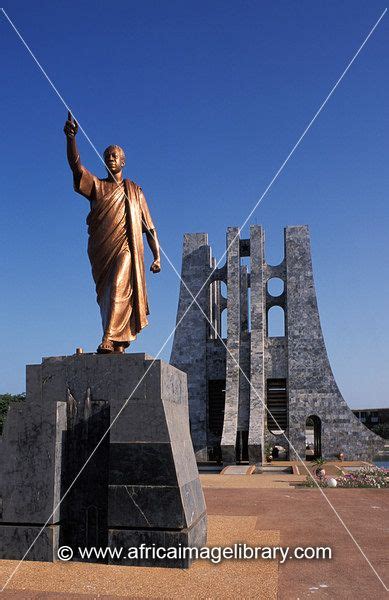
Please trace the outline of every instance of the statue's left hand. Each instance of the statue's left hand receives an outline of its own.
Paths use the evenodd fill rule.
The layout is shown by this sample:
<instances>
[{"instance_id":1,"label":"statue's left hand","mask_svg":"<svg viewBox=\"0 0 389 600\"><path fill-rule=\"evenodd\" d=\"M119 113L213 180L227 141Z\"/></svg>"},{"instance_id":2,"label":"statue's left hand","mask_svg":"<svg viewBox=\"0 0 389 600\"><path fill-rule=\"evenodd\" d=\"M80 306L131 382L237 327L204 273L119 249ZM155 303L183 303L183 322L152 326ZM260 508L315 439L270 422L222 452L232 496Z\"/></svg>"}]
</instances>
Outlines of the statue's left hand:
<instances>
[{"instance_id":1,"label":"statue's left hand","mask_svg":"<svg viewBox=\"0 0 389 600\"><path fill-rule=\"evenodd\" d=\"M150 271L154 272L152 273L156 273L160 272L161 268L160 261L159 259L155 260L154 260L150 268Z\"/></svg>"}]
</instances>

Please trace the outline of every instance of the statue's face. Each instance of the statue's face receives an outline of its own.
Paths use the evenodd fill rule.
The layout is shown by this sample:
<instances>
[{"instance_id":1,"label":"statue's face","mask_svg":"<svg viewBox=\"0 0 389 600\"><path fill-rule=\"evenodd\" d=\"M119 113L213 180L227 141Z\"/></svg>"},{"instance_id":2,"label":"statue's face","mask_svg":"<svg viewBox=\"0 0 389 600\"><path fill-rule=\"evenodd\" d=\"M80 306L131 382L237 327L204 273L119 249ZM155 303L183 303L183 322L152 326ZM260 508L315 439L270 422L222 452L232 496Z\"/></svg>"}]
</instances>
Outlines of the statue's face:
<instances>
[{"instance_id":1,"label":"statue's face","mask_svg":"<svg viewBox=\"0 0 389 600\"><path fill-rule=\"evenodd\" d=\"M125 164L125 160L123 155L119 148L113 147L108 147L104 153L104 160L108 171L114 175L121 172Z\"/></svg>"}]
</instances>

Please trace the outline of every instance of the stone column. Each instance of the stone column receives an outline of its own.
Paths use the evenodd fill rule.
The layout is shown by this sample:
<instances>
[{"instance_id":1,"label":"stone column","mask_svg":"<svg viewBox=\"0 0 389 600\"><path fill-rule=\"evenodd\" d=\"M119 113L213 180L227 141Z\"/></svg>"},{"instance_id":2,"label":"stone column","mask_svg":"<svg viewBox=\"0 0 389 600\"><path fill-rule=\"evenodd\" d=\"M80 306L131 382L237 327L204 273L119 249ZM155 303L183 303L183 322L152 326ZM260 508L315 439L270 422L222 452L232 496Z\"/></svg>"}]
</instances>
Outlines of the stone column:
<instances>
[{"instance_id":1,"label":"stone column","mask_svg":"<svg viewBox=\"0 0 389 600\"><path fill-rule=\"evenodd\" d=\"M192 438L197 460L202 461L207 460L207 340L210 335L210 325L188 291L195 297L211 273L211 252L208 242L208 237L206 233L184 234L181 277L187 287L181 282L177 316L177 328L175 332L170 360L171 364L188 374L189 409ZM210 295L211 296L210 284L207 283L196 300L211 321Z\"/></svg>"},{"instance_id":2,"label":"stone column","mask_svg":"<svg viewBox=\"0 0 389 600\"><path fill-rule=\"evenodd\" d=\"M246 377L241 372L240 374L238 424L238 431L249 431L250 395L250 334L248 330L248 289L249 277L246 266L241 266L241 329L240 352L240 366Z\"/></svg>"},{"instance_id":3,"label":"stone column","mask_svg":"<svg viewBox=\"0 0 389 600\"><path fill-rule=\"evenodd\" d=\"M221 443L223 462L227 464L235 462L235 448L238 422L239 390L240 373L239 369L240 351L241 318L240 305L240 246L239 229L235 227L228 227L227 232L227 344L226 369L226 389L224 423Z\"/></svg>"},{"instance_id":4,"label":"stone column","mask_svg":"<svg viewBox=\"0 0 389 600\"><path fill-rule=\"evenodd\" d=\"M264 279L264 234L261 226L253 225L250 230L251 269L250 273L251 293L251 376L250 403L249 446L249 457L250 463L262 463L264 458L263 451L265 412L264 404L265 400L265 387L264 342L266 325L265 320L265 287L266 283Z\"/></svg>"}]
</instances>

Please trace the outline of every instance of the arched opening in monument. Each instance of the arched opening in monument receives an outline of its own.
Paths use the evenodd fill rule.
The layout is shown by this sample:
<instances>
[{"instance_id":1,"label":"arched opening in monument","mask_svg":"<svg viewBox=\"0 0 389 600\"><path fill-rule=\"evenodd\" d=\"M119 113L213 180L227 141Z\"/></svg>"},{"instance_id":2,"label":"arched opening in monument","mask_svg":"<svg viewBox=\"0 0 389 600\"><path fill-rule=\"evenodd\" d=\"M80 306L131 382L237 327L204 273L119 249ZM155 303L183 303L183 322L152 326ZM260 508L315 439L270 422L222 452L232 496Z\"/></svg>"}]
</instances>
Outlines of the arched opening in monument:
<instances>
[{"instance_id":1,"label":"arched opening in monument","mask_svg":"<svg viewBox=\"0 0 389 600\"><path fill-rule=\"evenodd\" d=\"M321 419L316 415L310 415L306 421L305 430L306 452L306 460L314 460L322 457L321 444Z\"/></svg>"},{"instance_id":2,"label":"arched opening in monument","mask_svg":"<svg viewBox=\"0 0 389 600\"><path fill-rule=\"evenodd\" d=\"M268 293L273 296L276 297L281 296L284 291L284 281L280 278L276 277L272 277L267 281L267 285Z\"/></svg>"},{"instance_id":3,"label":"arched opening in monument","mask_svg":"<svg viewBox=\"0 0 389 600\"><path fill-rule=\"evenodd\" d=\"M267 312L267 337L285 337L285 314L283 308L279 306L271 306Z\"/></svg>"}]
</instances>

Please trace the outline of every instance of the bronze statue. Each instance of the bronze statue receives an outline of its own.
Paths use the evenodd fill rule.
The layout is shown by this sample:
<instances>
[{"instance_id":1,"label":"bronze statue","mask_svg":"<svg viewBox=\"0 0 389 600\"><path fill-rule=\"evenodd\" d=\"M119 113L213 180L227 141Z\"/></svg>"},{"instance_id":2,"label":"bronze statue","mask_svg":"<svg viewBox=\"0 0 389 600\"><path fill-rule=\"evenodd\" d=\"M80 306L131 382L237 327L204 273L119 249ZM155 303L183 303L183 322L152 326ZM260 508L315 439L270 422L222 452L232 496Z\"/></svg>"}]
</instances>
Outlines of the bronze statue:
<instances>
[{"instance_id":1,"label":"bronze statue","mask_svg":"<svg viewBox=\"0 0 389 600\"><path fill-rule=\"evenodd\" d=\"M150 270L154 273L160 272L160 255L157 234L142 189L136 184L128 179L123 179L122 170L125 164L125 153L119 146L109 146L104 152L104 160L107 171L107 178L99 179L82 166L75 139L79 127L69 111L64 129L67 139L67 158L73 173L75 190L89 200L91 209L87 219L89 239L88 244L88 254L96 287L97 299L100 309L104 334L102 341L97 350L98 353L124 352L140 331L148 324L147 317L149 313L147 296L144 263L143 232L154 257Z\"/></svg>"}]
</instances>

